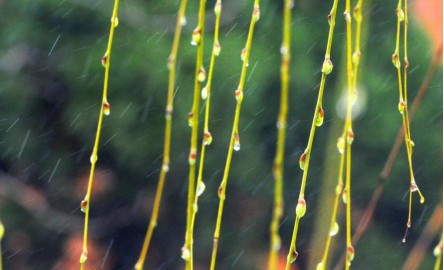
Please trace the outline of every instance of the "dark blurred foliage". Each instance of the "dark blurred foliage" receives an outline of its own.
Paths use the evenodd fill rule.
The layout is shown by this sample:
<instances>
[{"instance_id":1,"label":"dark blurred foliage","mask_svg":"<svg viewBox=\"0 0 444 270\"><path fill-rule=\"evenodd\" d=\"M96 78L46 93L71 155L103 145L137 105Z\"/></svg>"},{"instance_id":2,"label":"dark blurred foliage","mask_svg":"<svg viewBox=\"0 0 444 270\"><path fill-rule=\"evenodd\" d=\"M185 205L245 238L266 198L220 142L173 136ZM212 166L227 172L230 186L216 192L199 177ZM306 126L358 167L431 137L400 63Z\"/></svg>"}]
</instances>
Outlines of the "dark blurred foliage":
<instances>
[{"instance_id":1,"label":"dark blurred foliage","mask_svg":"<svg viewBox=\"0 0 444 270\"><path fill-rule=\"evenodd\" d=\"M84 196L102 89L103 71L100 61L106 47L113 1L64 0L32 0L12 1L2 0L0 4L0 204L0 216L7 228L3 244L4 269L78 269L83 218L78 205ZM89 269L132 269L142 243L152 205L161 160L167 77L166 61L171 47L178 1L152 1L129 0L121 2L119 21L114 40L109 93L112 114L105 118L93 195L90 251L95 252L88 261ZM261 16L254 39L240 126L241 151L235 153L229 180L218 261L218 269L265 269L273 189L271 170L276 138L275 120L278 112L280 86L279 73L282 4L278 1L261 1ZM413 159L417 182L426 197L425 206L415 196L412 228L406 244L401 244L407 213L408 170L405 148L401 149L370 228L356 248L355 269L400 269L436 205L442 202L442 72L440 67L412 124L412 137L416 145ZM396 73L390 59L394 49L396 20L395 13L396 1L376 0L366 4L360 85L361 111L354 124L356 138L353 147L352 191L354 223L358 220L368 202L401 123L398 106ZM317 93L328 28L326 17L333 1L296 1L292 34L291 99L285 165L285 215L281 227L283 260L289 245L301 175L297 160L306 145ZM216 192L222 176L235 104L233 94L238 82L241 65L240 52L245 43L252 2L227 0L224 4L220 40L222 51L216 61L210 127L214 140L207 152L204 174L207 190L201 197L195 232L195 249L196 269L208 269L218 198ZM181 269L180 249L184 240L189 138L186 116L191 107L194 74L195 48L190 45L191 32L196 23L197 1L190 1L187 11L188 20L180 47L173 123L172 158L158 224L150 250L147 269ZM336 182L336 168L331 175L326 175L328 164L336 164L339 155L326 146L337 139L342 121L336 108L344 85L344 24L341 16L343 5L341 0L332 53L334 72L328 77L324 100L326 122L316 135L306 196L309 211L302 221L298 242L299 259L295 265L306 270L310 254L320 254L310 243L314 238L325 239L325 235L313 231L315 221L328 224L329 216L319 217L318 210L332 207L327 202L318 201L323 181ZM409 56L409 98L413 99L431 62L435 49L418 21L412 18L410 22ZM207 30L204 65L208 66L212 40L214 1L207 1ZM345 230L341 228L334 254L342 252ZM430 248L421 269L430 269L434 259Z\"/></svg>"}]
</instances>

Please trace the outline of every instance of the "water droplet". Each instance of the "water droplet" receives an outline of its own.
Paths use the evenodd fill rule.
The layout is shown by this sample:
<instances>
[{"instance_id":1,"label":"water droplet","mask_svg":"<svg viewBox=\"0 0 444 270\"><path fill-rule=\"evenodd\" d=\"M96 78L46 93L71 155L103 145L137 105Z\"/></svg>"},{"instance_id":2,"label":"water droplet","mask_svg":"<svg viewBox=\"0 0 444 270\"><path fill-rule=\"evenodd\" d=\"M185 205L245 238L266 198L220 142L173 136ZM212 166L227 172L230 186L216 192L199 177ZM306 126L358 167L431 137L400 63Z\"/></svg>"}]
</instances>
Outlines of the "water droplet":
<instances>
[{"instance_id":1,"label":"water droplet","mask_svg":"<svg viewBox=\"0 0 444 270\"><path fill-rule=\"evenodd\" d=\"M108 58L109 54L107 51L102 58L101 61L102 66L105 68L107 67L108 63Z\"/></svg>"},{"instance_id":2,"label":"water droplet","mask_svg":"<svg viewBox=\"0 0 444 270\"><path fill-rule=\"evenodd\" d=\"M173 110L173 108L171 104L168 104L166 107L165 116L166 120L170 120L172 116Z\"/></svg>"},{"instance_id":3,"label":"water droplet","mask_svg":"<svg viewBox=\"0 0 444 270\"><path fill-rule=\"evenodd\" d=\"M189 249L188 248L184 246L184 247L181 248L181 256L183 260L188 261L190 259L191 253Z\"/></svg>"},{"instance_id":4,"label":"water droplet","mask_svg":"<svg viewBox=\"0 0 444 270\"><path fill-rule=\"evenodd\" d=\"M221 51L221 47L218 41L214 44L213 50L213 54L216 56L219 56Z\"/></svg>"},{"instance_id":5,"label":"water droplet","mask_svg":"<svg viewBox=\"0 0 444 270\"><path fill-rule=\"evenodd\" d=\"M280 48L280 52L282 55L286 55L288 52L288 47L284 45L283 44Z\"/></svg>"},{"instance_id":6,"label":"water droplet","mask_svg":"<svg viewBox=\"0 0 444 270\"><path fill-rule=\"evenodd\" d=\"M272 247L274 251L279 251L281 247L281 241L280 237L277 237L275 241L274 242Z\"/></svg>"},{"instance_id":7,"label":"water droplet","mask_svg":"<svg viewBox=\"0 0 444 270\"><path fill-rule=\"evenodd\" d=\"M332 19L332 14L331 13L327 15L327 20L329 25L331 25Z\"/></svg>"},{"instance_id":8,"label":"water droplet","mask_svg":"<svg viewBox=\"0 0 444 270\"><path fill-rule=\"evenodd\" d=\"M199 44L201 39L201 29L198 27L196 27L193 31L192 36L191 45L195 46Z\"/></svg>"},{"instance_id":9,"label":"water droplet","mask_svg":"<svg viewBox=\"0 0 444 270\"><path fill-rule=\"evenodd\" d=\"M257 22L260 18L260 8L257 6L255 7L254 8L252 16L254 21Z\"/></svg>"},{"instance_id":10,"label":"water droplet","mask_svg":"<svg viewBox=\"0 0 444 270\"><path fill-rule=\"evenodd\" d=\"M210 132L206 131L204 134L204 144L208 146L209 145L212 143L212 134Z\"/></svg>"},{"instance_id":11,"label":"water droplet","mask_svg":"<svg viewBox=\"0 0 444 270\"><path fill-rule=\"evenodd\" d=\"M92 164L96 162L97 160L97 155L96 155L93 153L90 157L90 163Z\"/></svg>"},{"instance_id":12,"label":"water droplet","mask_svg":"<svg viewBox=\"0 0 444 270\"><path fill-rule=\"evenodd\" d=\"M335 189L336 195L340 195L341 194L343 185L342 182L340 184L339 182L337 186L336 187L336 191Z\"/></svg>"},{"instance_id":13,"label":"water droplet","mask_svg":"<svg viewBox=\"0 0 444 270\"><path fill-rule=\"evenodd\" d=\"M182 16L180 21L182 26L184 26L188 23L187 22L186 16Z\"/></svg>"},{"instance_id":14,"label":"water droplet","mask_svg":"<svg viewBox=\"0 0 444 270\"><path fill-rule=\"evenodd\" d=\"M348 200L347 195L347 190L345 187L342 192L342 200L344 204L347 204Z\"/></svg>"},{"instance_id":15,"label":"water droplet","mask_svg":"<svg viewBox=\"0 0 444 270\"><path fill-rule=\"evenodd\" d=\"M110 103L109 105L108 101L105 101L103 104L103 114L107 116L110 115Z\"/></svg>"},{"instance_id":16,"label":"water droplet","mask_svg":"<svg viewBox=\"0 0 444 270\"><path fill-rule=\"evenodd\" d=\"M398 8L396 11L397 16L399 20L400 21L404 21L405 17L404 13L402 9Z\"/></svg>"},{"instance_id":17,"label":"water droplet","mask_svg":"<svg viewBox=\"0 0 444 270\"><path fill-rule=\"evenodd\" d=\"M300 157L299 162L299 163L301 170L304 170L305 169L306 155L307 150L306 149Z\"/></svg>"},{"instance_id":18,"label":"water droplet","mask_svg":"<svg viewBox=\"0 0 444 270\"><path fill-rule=\"evenodd\" d=\"M343 14L344 18L346 22L350 22L351 20L351 16L349 12L345 11Z\"/></svg>"},{"instance_id":19,"label":"water droplet","mask_svg":"<svg viewBox=\"0 0 444 270\"><path fill-rule=\"evenodd\" d=\"M336 145L338 150L340 154L343 154L345 149L345 141L343 137L341 137L337 139L337 143Z\"/></svg>"},{"instance_id":20,"label":"water droplet","mask_svg":"<svg viewBox=\"0 0 444 270\"><path fill-rule=\"evenodd\" d=\"M407 58L404 58L404 65L406 69L409 67L409 62Z\"/></svg>"},{"instance_id":21,"label":"water droplet","mask_svg":"<svg viewBox=\"0 0 444 270\"><path fill-rule=\"evenodd\" d=\"M201 98L204 100L206 100L208 96L208 90L206 85L203 89L202 87L201 94Z\"/></svg>"},{"instance_id":22,"label":"water droplet","mask_svg":"<svg viewBox=\"0 0 444 270\"><path fill-rule=\"evenodd\" d=\"M235 98L237 102L241 102L243 99L243 91L241 89L237 89L235 92Z\"/></svg>"},{"instance_id":23,"label":"water droplet","mask_svg":"<svg viewBox=\"0 0 444 270\"><path fill-rule=\"evenodd\" d=\"M204 192L206 187L203 181L201 181L198 183L197 192L197 196L199 196Z\"/></svg>"},{"instance_id":24,"label":"water droplet","mask_svg":"<svg viewBox=\"0 0 444 270\"><path fill-rule=\"evenodd\" d=\"M196 161L196 151L195 149L191 149L189 156L189 163L190 165L194 165Z\"/></svg>"},{"instance_id":25,"label":"water droplet","mask_svg":"<svg viewBox=\"0 0 444 270\"><path fill-rule=\"evenodd\" d=\"M188 121L188 125L191 127L192 127L194 118L194 114L195 113L192 112L188 113L187 117Z\"/></svg>"},{"instance_id":26,"label":"water droplet","mask_svg":"<svg viewBox=\"0 0 444 270\"><path fill-rule=\"evenodd\" d=\"M398 109L401 114L404 114L405 110L406 112L407 106L407 105L405 101L401 99L398 104Z\"/></svg>"},{"instance_id":27,"label":"water droplet","mask_svg":"<svg viewBox=\"0 0 444 270\"><path fill-rule=\"evenodd\" d=\"M325 264L323 262L319 262L321 263L318 263L316 270L325 270Z\"/></svg>"},{"instance_id":28,"label":"water droplet","mask_svg":"<svg viewBox=\"0 0 444 270\"><path fill-rule=\"evenodd\" d=\"M442 254L442 243L440 243L436 246L435 247L433 251L434 256L438 257L439 256Z\"/></svg>"},{"instance_id":29,"label":"water droplet","mask_svg":"<svg viewBox=\"0 0 444 270\"><path fill-rule=\"evenodd\" d=\"M198 205L195 203L194 202L192 209L193 207L193 212L196 213L198 212Z\"/></svg>"},{"instance_id":30,"label":"water droplet","mask_svg":"<svg viewBox=\"0 0 444 270\"><path fill-rule=\"evenodd\" d=\"M288 1L287 2L287 8L291 9L294 8L294 1L292 0Z\"/></svg>"},{"instance_id":31,"label":"water droplet","mask_svg":"<svg viewBox=\"0 0 444 270\"><path fill-rule=\"evenodd\" d=\"M198 73L198 81L202 83L203 82L205 81L206 77L206 72L204 68L202 67L201 67Z\"/></svg>"},{"instance_id":32,"label":"water droplet","mask_svg":"<svg viewBox=\"0 0 444 270\"><path fill-rule=\"evenodd\" d=\"M339 230L339 226L337 222L334 222L334 223L330 230L329 235L332 237L336 235L337 235L337 234Z\"/></svg>"},{"instance_id":33,"label":"water droplet","mask_svg":"<svg viewBox=\"0 0 444 270\"><path fill-rule=\"evenodd\" d=\"M300 198L298 201L298 203L296 209L296 216L300 218L301 218L305 215L306 211L306 203L304 198Z\"/></svg>"},{"instance_id":34,"label":"water droplet","mask_svg":"<svg viewBox=\"0 0 444 270\"><path fill-rule=\"evenodd\" d=\"M395 52L392 56L392 62L395 67L395 68L399 68L400 67L400 63L399 58L397 53Z\"/></svg>"},{"instance_id":35,"label":"water droplet","mask_svg":"<svg viewBox=\"0 0 444 270\"><path fill-rule=\"evenodd\" d=\"M214 7L214 12L216 16L220 16L222 5L221 1L217 1Z\"/></svg>"},{"instance_id":36,"label":"water droplet","mask_svg":"<svg viewBox=\"0 0 444 270\"><path fill-rule=\"evenodd\" d=\"M360 60L361 54L361 52L360 51L356 51L353 53L352 60L354 65L358 65Z\"/></svg>"},{"instance_id":37,"label":"water droplet","mask_svg":"<svg viewBox=\"0 0 444 270\"><path fill-rule=\"evenodd\" d=\"M347 142L350 146L353 142L354 138L354 133L352 129L350 127L349 130L347 132Z\"/></svg>"},{"instance_id":38,"label":"water droplet","mask_svg":"<svg viewBox=\"0 0 444 270\"><path fill-rule=\"evenodd\" d=\"M173 68L174 62L175 59L173 55L170 55L167 60L167 66L168 70L171 70Z\"/></svg>"},{"instance_id":39,"label":"water droplet","mask_svg":"<svg viewBox=\"0 0 444 270\"><path fill-rule=\"evenodd\" d=\"M85 213L87 205L88 205L88 203L86 199L85 199L81 201L80 204L80 210L84 213Z\"/></svg>"},{"instance_id":40,"label":"water droplet","mask_svg":"<svg viewBox=\"0 0 444 270\"><path fill-rule=\"evenodd\" d=\"M355 255L355 251L353 245L352 247L351 245L347 247L347 260L350 264L353 260Z\"/></svg>"},{"instance_id":41,"label":"water droplet","mask_svg":"<svg viewBox=\"0 0 444 270\"><path fill-rule=\"evenodd\" d=\"M323 63L322 70L323 73L327 75L331 73L333 69L333 65L332 61L328 58L326 58Z\"/></svg>"},{"instance_id":42,"label":"water droplet","mask_svg":"<svg viewBox=\"0 0 444 270\"><path fill-rule=\"evenodd\" d=\"M83 264L86 262L88 256L88 252L87 250L83 250L83 251L80 257L80 263Z\"/></svg>"},{"instance_id":43,"label":"water droplet","mask_svg":"<svg viewBox=\"0 0 444 270\"><path fill-rule=\"evenodd\" d=\"M295 250L292 251L294 252L291 252L288 259L289 259L290 263L294 263L296 260L298 256L298 252Z\"/></svg>"},{"instance_id":44,"label":"water droplet","mask_svg":"<svg viewBox=\"0 0 444 270\"><path fill-rule=\"evenodd\" d=\"M162 165L162 169L164 172L168 172L170 168L168 163L166 163Z\"/></svg>"},{"instance_id":45,"label":"water droplet","mask_svg":"<svg viewBox=\"0 0 444 270\"><path fill-rule=\"evenodd\" d=\"M4 236L5 230L4 224L0 221L0 241L2 240Z\"/></svg>"},{"instance_id":46,"label":"water droplet","mask_svg":"<svg viewBox=\"0 0 444 270\"><path fill-rule=\"evenodd\" d=\"M323 126L322 125L324 121L324 111L322 107L319 107L318 114L317 113L316 123L315 123L317 127Z\"/></svg>"},{"instance_id":47,"label":"water droplet","mask_svg":"<svg viewBox=\"0 0 444 270\"><path fill-rule=\"evenodd\" d=\"M114 17L112 19L111 17L111 22L113 25L115 29L119 24L119 20L118 17Z\"/></svg>"},{"instance_id":48,"label":"water droplet","mask_svg":"<svg viewBox=\"0 0 444 270\"><path fill-rule=\"evenodd\" d=\"M239 151L240 149L240 139L238 134L237 131L234 135L234 143L233 150L235 151Z\"/></svg>"}]
</instances>

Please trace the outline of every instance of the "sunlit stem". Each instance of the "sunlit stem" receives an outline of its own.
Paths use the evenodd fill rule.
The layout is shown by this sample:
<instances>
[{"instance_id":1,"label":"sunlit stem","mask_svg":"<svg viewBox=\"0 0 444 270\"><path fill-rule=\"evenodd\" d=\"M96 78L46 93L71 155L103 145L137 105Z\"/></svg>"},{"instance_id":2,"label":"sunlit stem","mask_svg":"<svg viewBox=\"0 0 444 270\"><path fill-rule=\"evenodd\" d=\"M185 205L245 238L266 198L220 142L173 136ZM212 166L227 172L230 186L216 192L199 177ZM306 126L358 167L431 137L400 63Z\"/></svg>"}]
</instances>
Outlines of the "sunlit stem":
<instances>
[{"instance_id":1,"label":"sunlit stem","mask_svg":"<svg viewBox=\"0 0 444 270\"><path fill-rule=\"evenodd\" d=\"M213 245L210 269L213 270L215 269L218 245L218 243L220 236L220 231L223 211L225 199L227 183L229 174L234 147L235 137L238 136L238 129L243 93L246 80L247 64L249 60L255 25L260 17L259 0L255 0L254 3L252 15L249 28L247 40L245 47L245 58L243 62L239 85L235 93L237 102L235 112L229 147L222 181L218 189L219 201L218 211L213 241Z\"/></svg>"},{"instance_id":2,"label":"sunlit stem","mask_svg":"<svg viewBox=\"0 0 444 270\"><path fill-rule=\"evenodd\" d=\"M97 127L93 150L90 160L91 162L91 166L88 183L87 190L84 200L82 202L83 206L82 209L85 215L84 224L84 230L83 239L82 252L80 256L80 268L81 270L85 269L86 261L88 257L88 239L89 217L91 201L91 195L94 177L94 173L98 155L98 149L100 138L104 114L105 104L108 104L108 111L109 109L109 105L107 100L107 96L109 76L111 57L112 46L114 34L114 31L117 25L118 19L118 12L119 0L115 0L114 3L113 13L112 13L110 30L108 42L106 50L105 55L102 59L102 64L105 68L103 88L102 100Z\"/></svg>"},{"instance_id":3,"label":"sunlit stem","mask_svg":"<svg viewBox=\"0 0 444 270\"><path fill-rule=\"evenodd\" d=\"M205 7L206 1L204 0L200 0L199 5L198 25L195 30L199 31L199 38L195 39L195 33L193 33L193 37L192 44L197 46L194 92L193 101L191 112L192 117L191 122L190 163L189 174L188 190L187 205L187 220L185 242L182 252L190 256L181 255L187 263L185 269L189 270L193 270L193 234L191 225L193 212L195 211L194 203L196 184L195 186L196 161L196 152L198 140L199 113L200 93L201 84L205 79L205 77L202 78L203 62L204 34Z\"/></svg>"},{"instance_id":4,"label":"sunlit stem","mask_svg":"<svg viewBox=\"0 0 444 270\"><path fill-rule=\"evenodd\" d=\"M435 248L434 250L434 254L436 257L434 268L434 270L440 270L441 268L442 261L443 245L443 235L441 234L440 242L438 244Z\"/></svg>"},{"instance_id":5,"label":"sunlit stem","mask_svg":"<svg viewBox=\"0 0 444 270\"><path fill-rule=\"evenodd\" d=\"M207 82L205 88L206 93L205 94L206 103L204 123L204 128L199 167L197 180L196 185L196 189L194 193L194 199L193 206L195 207L195 211L192 212L190 224L190 230L193 238L194 230L195 220L197 212L198 200L199 197L205 188L203 181L203 175L205 152L207 146L211 144L212 140L211 134L209 131L209 121L210 113L212 80L215 63L215 58L220 54L219 33L220 21L222 5L222 1L218 0L215 5L214 11L215 13L215 26L214 31L213 50L211 55L210 64ZM194 250L191 243L190 251Z\"/></svg>"},{"instance_id":6,"label":"sunlit stem","mask_svg":"<svg viewBox=\"0 0 444 270\"><path fill-rule=\"evenodd\" d=\"M319 110L322 105L322 101L326 78L327 75L332 71L333 67L331 63L330 56L332 42L334 33L334 29L336 17L338 1L334 0L331 12L328 16L328 20L330 25L325 56L324 64L323 64L321 81L316 105L314 112L313 120L311 126L309 138L306 150L305 157L304 167L299 196L299 199L304 198L305 189L310 161L310 157L316 128L316 124L318 116ZM297 254L296 247L296 242L300 219L297 215L295 219L291 242L289 252L287 256L286 268L284 269L289 270L291 264L295 259L295 254Z\"/></svg>"},{"instance_id":7,"label":"sunlit stem","mask_svg":"<svg viewBox=\"0 0 444 270\"><path fill-rule=\"evenodd\" d=\"M165 131L164 142L163 159L161 168L153 207L150 220L138 260L134 268L140 270L144 269L144 265L148 252L152 236L157 224L158 215L166 176L169 170L170 156L171 132L172 123L173 103L177 57L184 17L186 8L187 0L181 0L176 25L172 48L169 56L167 64L169 71L168 82L167 99L165 113Z\"/></svg>"},{"instance_id":8,"label":"sunlit stem","mask_svg":"<svg viewBox=\"0 0 444 270\"><path fill-rule=\"evenodd\" d=\"M269 261L268 270L277 270L278 255L281 245L281 239L279 235L279 225L283 212L283 175L284 165L285 143L288 108L288 102L290 78L291 41L291 11L293 7L293 0L284 0L283 36L281 50L281 94L280 109L277 121L277 128L278 132L276 150L273 167L273 173L275 181L274 198L272 218L270 229L270 242Z\"/></svg>"}]
</instances>

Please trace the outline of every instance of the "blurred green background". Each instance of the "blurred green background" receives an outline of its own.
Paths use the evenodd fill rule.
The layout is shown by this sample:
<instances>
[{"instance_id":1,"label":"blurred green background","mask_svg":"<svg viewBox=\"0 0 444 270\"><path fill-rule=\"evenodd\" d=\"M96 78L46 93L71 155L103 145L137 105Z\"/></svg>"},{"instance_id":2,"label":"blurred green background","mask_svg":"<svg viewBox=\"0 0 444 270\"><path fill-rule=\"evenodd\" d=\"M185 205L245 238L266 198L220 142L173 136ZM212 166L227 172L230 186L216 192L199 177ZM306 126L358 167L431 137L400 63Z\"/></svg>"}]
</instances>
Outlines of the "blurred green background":
<instances>
[{"instance_id":1,"label":"blurred green background","mask_svg":"<svg viewBox=\"0 0 444 270\"><path fill-rule=\"evenodd\" d=\"M7 230L2 244L5 269L77 269L84 220L78 205L84 196L101 97L103 73L100 61L106 47L113 1L65 0L27 0L0 2L0 216ZM152 206L161 161L167 81L166 60L170 51L179 1L154 1L129 0L121 2L118 27L115 32L108 99L111 105L111 113L104 122L92 202L89 269L132 269L140 250ZM241 150L234 155L228 186L218 259L218 269L265 269L269 242L268 235L273 193L272 163L275 150L276 130L275 125L280 95L279 76L282 2L262 0L261 15L254 37L240 126ZM405 147L401 148L369 229L356 247L354 269L400 269L436 206L442 203L442 69L440 65L430 84L428 92L411 126L415 147L413 158L416 180L427 200L423 206L415 195L412 225L407 243L401 244L407 218L409 178ZM365 1L361 65L359 115L355 118L352 177L353 223L357 223L369 201L401 123L401 118L397 109L398 99L396 72L391 62L396 32L395 1ZM285 164L285 212L281 227L283 261L289 247L301 177L298 160L306 146L317 93L328 30L327 17L332 1L296 1L293 13L291 81L291 94ZM220 42L222 49L215 68L210 127L214 140L207 150L204 178L207 188L200 201L195 230L195 251L196 269L208 269L218 200L217 191L223 172L235 106L234 93L238 83L241 66L240 54L246 39L253 1L226 0L223 4ZM184 28L178 59L177 88L173 118L172 157L157 228L154 234L146 269L182 269L180 249L184 241L189 139L190 133L186 117L191 108L196 48L190 45L191 33L196 24L198 1L189 1L187 12L188 23ZM343 121L338 103L344 87L345 29L342 17L343 1L340 2L332 53L334 72L328 77L324 96L325 124L317 131L306 193L307 213L302 221L298 238L299 258L295 264L298 269L310 269L310 262L319 260L322 248L314 244L318 240L325 241L330 215L331 202L320 195L332 194L336 183L338 153L331 145L339 135ZM436 46L421 22L411 16L409 32L409 98L413 99L435 54ZM214 20L212 10L215 1L207 1L207 16L204 65L208 68ZM344 219L342 213L338 221L341 227L331 259L335 264L344 247ZM431 251L439 239L435 236L420 269L430 269L435 261ZM415 10L417 2L412 2L411 10ZM328 215L321 214L320 210L328 210Z\"/></svg>"}]
</instances>

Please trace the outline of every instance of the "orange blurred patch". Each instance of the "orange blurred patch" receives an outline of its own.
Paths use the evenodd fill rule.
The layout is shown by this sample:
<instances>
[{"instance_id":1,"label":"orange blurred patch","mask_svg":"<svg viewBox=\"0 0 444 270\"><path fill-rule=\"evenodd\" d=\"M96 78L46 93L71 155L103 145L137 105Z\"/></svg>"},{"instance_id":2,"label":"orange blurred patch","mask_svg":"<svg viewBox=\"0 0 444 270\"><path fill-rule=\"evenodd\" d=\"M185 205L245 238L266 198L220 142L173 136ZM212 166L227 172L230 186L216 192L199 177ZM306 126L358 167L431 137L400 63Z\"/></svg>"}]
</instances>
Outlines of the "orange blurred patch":
<instances>
[{"instance_id":1,"label":"orange blurred patch","mask_svg":"<svg viewBox=\"0 0 444 270\"><path fill-rule=\"evenodd\" d=\"M415 0L412 8L415 18L420 22L426 31L433 41L434 49L438 49L442 48L443 38L443 0Z\"/></svg>"}]
</instances>

